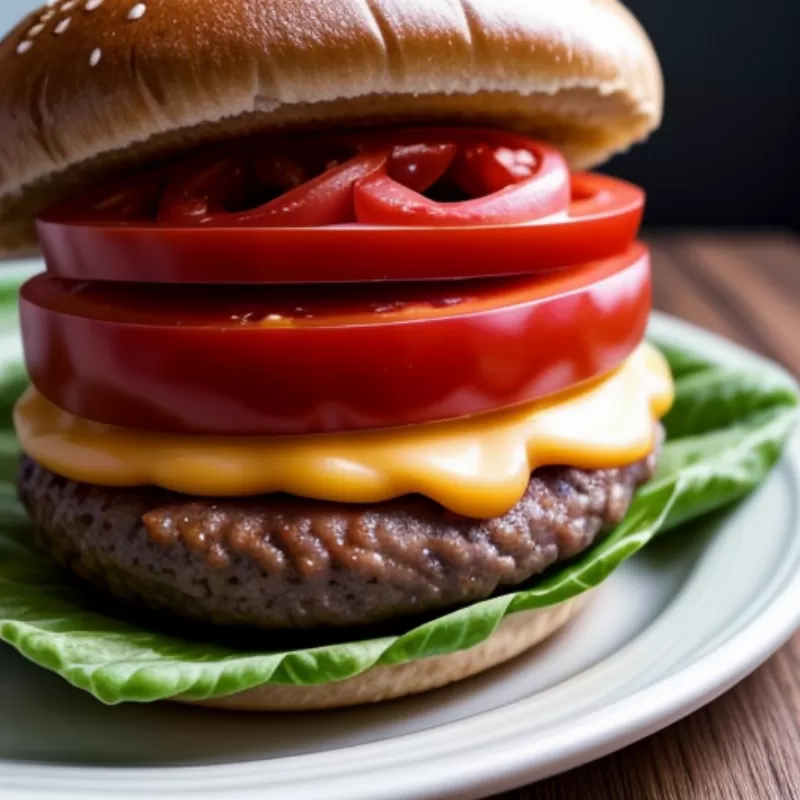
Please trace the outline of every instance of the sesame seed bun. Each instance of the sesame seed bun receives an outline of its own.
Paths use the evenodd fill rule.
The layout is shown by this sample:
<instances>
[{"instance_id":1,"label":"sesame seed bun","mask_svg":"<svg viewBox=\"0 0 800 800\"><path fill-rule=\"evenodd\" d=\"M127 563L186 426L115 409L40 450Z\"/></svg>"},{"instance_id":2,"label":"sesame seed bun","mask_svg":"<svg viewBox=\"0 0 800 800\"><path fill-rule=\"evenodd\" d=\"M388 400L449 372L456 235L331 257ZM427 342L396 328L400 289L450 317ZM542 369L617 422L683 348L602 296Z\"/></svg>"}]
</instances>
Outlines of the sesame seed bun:
<instances>
[{"instance_id":1,"label":"sesame seed bun","mask_svg":"<svg viewBox=\"0 0 800 800\"><path fill-rule=\"evenodd\" d=\"M178 698L179 702L221 709L241 711L296 711L332 709L381 702L433 690L478 674L512 659L546 639L569 622L585 605L592 593L587 593L555 606L512 614L507 617L489 639L470 649L400 665L378 667L343 681L316 686L267 685L214 700L194 701Z\"/></svg>"},{"instance_id":2,"label":"sesame seed bun","mask_svg":"<svg viewBox=\"0 0 800 800\"><path fill-rule=\"evenodd\" d=\"M34 218L42 209L113 171L192 145L257 131L397 122L464 122L499 126L540 137L559 145L576 168L595 164L644 137L660 123L663 79L651 44L631 14L614 0L251 0L55 0L27 18L0 44L0 250L22 249L34 243Z\"/></svg>"}]
</instances>

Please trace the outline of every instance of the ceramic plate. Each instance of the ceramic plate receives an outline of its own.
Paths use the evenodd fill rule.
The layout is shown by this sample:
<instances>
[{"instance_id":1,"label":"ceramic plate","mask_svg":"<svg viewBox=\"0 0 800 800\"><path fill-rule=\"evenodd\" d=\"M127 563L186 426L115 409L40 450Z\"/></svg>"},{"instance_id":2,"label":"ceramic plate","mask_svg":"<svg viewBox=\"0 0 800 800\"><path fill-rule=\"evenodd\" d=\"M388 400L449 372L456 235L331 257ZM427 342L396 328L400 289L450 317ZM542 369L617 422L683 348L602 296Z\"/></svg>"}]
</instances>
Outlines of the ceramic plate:
<instances>
[{"instance_id":1,"label":"ceramic plate","mask_svg":"<svg viewBox=\"0 0 800 800\"><path fill-rule=\"evenodd\" d=\"M741 505L702 527L663 538L625 564L600 588L589 610L550 641L506 666L456 686L416 698L358 710L301 715L234 715L168 705L108 708L20 658L8 648L0 648L0 795L4 798L226 798L276 798L340 800L480 797L536 780L592 760L655 732L720 694L766 659L800 624L800 439L794 438L783 461L764 486ZM656 314L653 331L735 366L750 366L760 358L683 322Z\"/></svg>"}]
</instances>

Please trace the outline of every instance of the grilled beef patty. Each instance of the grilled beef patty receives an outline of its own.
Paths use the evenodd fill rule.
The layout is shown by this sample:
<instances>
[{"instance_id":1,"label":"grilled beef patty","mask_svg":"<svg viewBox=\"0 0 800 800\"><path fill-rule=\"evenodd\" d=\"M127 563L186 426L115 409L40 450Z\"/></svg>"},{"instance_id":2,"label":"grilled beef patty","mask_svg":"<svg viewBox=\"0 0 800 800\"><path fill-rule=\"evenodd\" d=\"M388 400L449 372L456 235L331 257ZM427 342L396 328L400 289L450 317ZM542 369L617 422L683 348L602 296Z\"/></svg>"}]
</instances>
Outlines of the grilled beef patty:
<instances>
[{"instance_id":1,"label":"grilled beef patty","mask_svg":"<svg viewBox=\"0 0 800 800\"><path fill-rule=\"evenodd\" d=\"M577 555L624 517L636 488L653 475L656 454L627 468L589 471L561 467L536 470L520 503L504 516L485 521L459 517L426 498L413 496L374 505L344 505L277 495L231 500L189 497L152 488L112 489L68 481L25 457L21 464L20 495L32 518L41 542L64 567L121 598L184 617L226 625L276 629L355 627L455 607L486 598L499 589L520 584L558 562Z\"/></svg>"}]
</instances>

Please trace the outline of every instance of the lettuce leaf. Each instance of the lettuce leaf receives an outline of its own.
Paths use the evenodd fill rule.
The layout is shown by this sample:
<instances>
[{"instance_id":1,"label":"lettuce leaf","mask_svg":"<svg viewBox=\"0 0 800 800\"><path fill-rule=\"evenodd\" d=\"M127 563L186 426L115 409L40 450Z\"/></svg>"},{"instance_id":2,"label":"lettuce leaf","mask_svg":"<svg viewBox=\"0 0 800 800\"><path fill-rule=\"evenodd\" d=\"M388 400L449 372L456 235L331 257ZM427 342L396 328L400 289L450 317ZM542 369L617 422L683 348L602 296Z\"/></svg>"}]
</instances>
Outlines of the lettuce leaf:
<instances>
[{"instance_id":1,"label":"lettuce leaf","mask_svg":"<svg viewBox=\"0 0 800 800\"><path fill-rule=\"evenodd\" d=\"M86 592L33 547L30 526L16 498L13 484L19 450L10 425L10 410L25 381L18 362L0 367L0 637L30 660L54 672L108 704L155 701L180 696L197 700L222 696L266 684L317 685L350 677L378 665L398 664L468 648L485 640L508 614L559 603L595 587L657 535L735 501L758 485L776 462L797 420L798 391L790 378L778 370L739 370L706 360L701 354L658 341L676 374L677 402L665 421L668 437L658 475L638 493L625 519L610 536L568 564L555 569L530 586L439 617L397 636L332 644L309 649L274 652L228 646L156 632L96 610Z\"/></svg>"}]
</instances>

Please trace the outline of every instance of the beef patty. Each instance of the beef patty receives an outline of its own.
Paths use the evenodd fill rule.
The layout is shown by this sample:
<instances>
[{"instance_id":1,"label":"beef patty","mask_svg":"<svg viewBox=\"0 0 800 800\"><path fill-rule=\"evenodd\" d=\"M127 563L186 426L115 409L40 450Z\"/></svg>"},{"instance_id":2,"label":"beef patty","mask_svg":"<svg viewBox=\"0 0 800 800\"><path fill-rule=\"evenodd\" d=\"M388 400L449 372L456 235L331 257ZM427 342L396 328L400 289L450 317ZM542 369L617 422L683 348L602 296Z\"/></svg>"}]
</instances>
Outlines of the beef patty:
<instances>
[{"instance_id":1,"label":"beef patty","mask_svg":"<svg viewBox=\"0 0 800 800\"><path fill-rule=\"evenodd\" d=\"M21 464L20 493L43 544L64 567L119 597L180 616L220 624L275 629L357 626L454 607L486 598L500 588L518 585L561 560L575 556L624 517L635 489L652 476L656 454L628 468L590 471L567 468L546 468L535 471L523 499L506 515L486 521L463 518L420 496L366 506L335 504L276 495L226 501L189 497L151 488L114 489L68 481L25 457Z\"/></svg>"}]
</instances>

